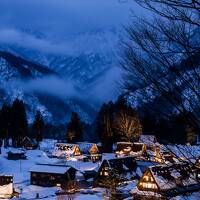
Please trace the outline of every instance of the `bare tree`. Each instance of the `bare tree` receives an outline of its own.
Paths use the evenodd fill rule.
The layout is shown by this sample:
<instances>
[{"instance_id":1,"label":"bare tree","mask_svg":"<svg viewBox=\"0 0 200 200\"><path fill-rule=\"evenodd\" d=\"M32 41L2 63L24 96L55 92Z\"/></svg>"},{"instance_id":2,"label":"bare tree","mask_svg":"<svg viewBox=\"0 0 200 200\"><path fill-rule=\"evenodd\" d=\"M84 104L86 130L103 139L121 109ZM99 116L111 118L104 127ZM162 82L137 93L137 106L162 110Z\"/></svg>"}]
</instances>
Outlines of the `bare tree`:
<instances>
[{"instance_id":1,"label":"bare tree","mask_svg":"<svg viewBox=\"0 0 200 200\"><path fill-rule=\"evenodd\" d=\"M200 1L198 0L135 0L138 4L147 9L165 18L169 18L168 19L177 21L177 20L186 22L187 23L197 26L200 26L200 20L199 22L200 12Z\"/></svg>"},{"instance_id":2,"label":"bare tree","mask_svg":"<svg viewBox=\"0 0 200 200\"><path fill-rule=\"evenodd\" d=\"M113 114L113 120L112 125L115 137L116 140L121 141L131 141L138 140L138 139L142 132L142 126L140 122L140 120L136 111L137 110L135 110L126 104L123 97L119 97L118 101L117 101L115 107L116 105L115 111Z\"/></svg>"},{"instance_id":3,"label":"bare tree","mask_svg":"<svg viewBox=\"0 0 200 200\"><path fill-rule=\"evenodd\" d=\"M140 80L139 89L143 92L144 88L149 88L155 96L162 96L168 104L171 104L177 112L181 113L196 130L199 130L200 120L200 92L198 88L200 88L200 75L199 71L200 59L200 43L197 39L200 17L198 1L180 1L172 0L168 1L154 0L136 0L139 4L155 13L154 17L149 20L134 18L133 23L125 29L129 38L123 43L124 51L122 58L122 65L125 70L126 81L124 82L124 86L128 94L133 93L133 90L135 83L132 78L136 73ZM194 115L187 115L188 111L192 111Z\"/></svg>"}]
</instances>

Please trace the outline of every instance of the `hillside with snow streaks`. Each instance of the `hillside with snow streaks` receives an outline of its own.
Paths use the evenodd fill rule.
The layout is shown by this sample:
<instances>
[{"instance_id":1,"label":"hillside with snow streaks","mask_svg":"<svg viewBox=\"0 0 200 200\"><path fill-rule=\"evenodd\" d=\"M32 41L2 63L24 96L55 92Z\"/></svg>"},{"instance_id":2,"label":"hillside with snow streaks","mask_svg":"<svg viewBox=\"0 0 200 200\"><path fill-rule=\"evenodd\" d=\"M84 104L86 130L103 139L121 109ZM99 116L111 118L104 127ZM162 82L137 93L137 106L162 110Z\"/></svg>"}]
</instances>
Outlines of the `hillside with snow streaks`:
<instances>
[{"instance_id":1,"label":"hillside with snow streaks","mask_svg":"<svg viewBox=\"0 0 200 200\"><path fill-rule=\"evenodd\" d=\"M169 92L175 94L178 99L180 99L180 105L178 105L178 106L181 110L184 105L184 109L189 112L193 112L196 107L198 104L200 93L199 87L200 89L200 87L197 74L200 74L200 66L199 66L194 69L192 69L188 68L187 70L183 70L179 69L179 75L181 76L177 76L174 80L174 76L170 73L168 73L168 80L171 80L172 85L166 82L165 78L161 78L157 81L164 86L168 84L169 86L165 87L165 92L167 93ZM157 87L153 84L151 84L137 89L127 95L126 94L127 102L127 103L133 107L134 108L145 108L143 107L150 105L153 109L153 106L157 107L156 109L163 109L161 110L166 111L172 113L179 113L178 109L174 106L167 102L163 95L162 91L159 91ZM195 89L191 89L190 84ZM189 83L190 85L189 85L185 83ZM160 108L158 107L160 106L162 107Z\"/></svg>"},{"instance_id":2,"label":"hillside with snow streaks","mask_svg":"<svg viewBox=\"0 0 200 200\"><path fill-rule=\"evenodd\" d=\"M79 33L61 38L51 37L45 35L39 32L31 30L23 29L19 29L19 32L25 36L23 37L30 37L35 40L38 40L45 43L49 43L54 46L54 52L52 49L51 51L46 48L43 50L39 50L35 47L27 47L26 44L12 43L8 42L2 43L0 48L7 51L25 58L34 62L42 64L55 71L59 74L64 78L71 79L73 80L77 87L85 88L95 85L96 81L105 75L107 71L111 69L117 65L116 50L113 49L118 49L119 41L121 36L121 32L115 28L109 28L107 29L99 29L87 32Z\"/></svg>"},{"instance_id":3,"label":"hillside with snow streaks","mask_svg":"<svg viewBox=\"0 0 200 200\"><path fill-rule=\"evenodd\" d=\"M51 37L40 32L29 29L18 28L15 33L23 36L24 41L29 40L44 44L42 49L37 46L17 41L5 41L0 43L0 49L4 52L10 52L12 55L20 57L27 61L39 66L42 65L48 70L54 73L53 78L50 79L38 69L34 70L30 65L24 64L19 67L15 66L10 68L10 63L5 59L1 61L1 66L2 96L1 102L6 101L10 102L16 97L22 98L28 106L29 115L33 116L32 112L36 107L41 109L49 121L53 120L53 123L63 123L69 120L70 111L77 111L85 122L90 123L94 120L99 106L105 101L116 99L119 93L117 81L120 73L116 56L121 32L115 28L101 29L69 35L57 38L56 36ZM51 50L45 46L47 44L51 46ZM24 82L26 79L25 89L24 88ZM25 72L25 77L21 76ZM8 90L6 85L10 85ZM29 79L28 84L27 79Z\"/></svg>"},{"instance_id":4,"label":"hillside with snow streaks","mask_svg":"<svg viewBox=\"0 0 200 200\"><path fill-rule=\"evenodd\" d=\"M14 100L16 98L22 99L25 103L27 111L28 117L30 124L33 120L36 110L40 110L47 122L54 124L66 123L69 119L72 111L78 112L80 116L83 121L89 123L92 121L92 117L95 111L89 104L85 103L77 97L78 98L74 99L75 91L69 93L69 97L64 97L65 93L60 95L55 91L59 88L48 86L48 84L53 80L53 84L58 83L62 86L65 83L59 75L55 72L45 67L26 60L22 58L6 52L0 51L0 84L0 102L1 106L4 102L11 104ZM70 87L67 88L72 90Z\"/></svg>"}]
</instances>

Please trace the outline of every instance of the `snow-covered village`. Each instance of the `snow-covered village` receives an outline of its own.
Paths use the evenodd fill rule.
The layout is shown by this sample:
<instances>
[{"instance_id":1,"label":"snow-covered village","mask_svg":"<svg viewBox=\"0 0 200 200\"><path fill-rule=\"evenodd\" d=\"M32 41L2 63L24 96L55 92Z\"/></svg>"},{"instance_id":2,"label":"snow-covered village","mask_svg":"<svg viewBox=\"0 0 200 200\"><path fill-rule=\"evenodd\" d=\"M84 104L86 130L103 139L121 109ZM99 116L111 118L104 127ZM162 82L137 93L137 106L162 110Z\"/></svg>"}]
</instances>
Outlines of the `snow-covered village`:
<instances>
[{"instance_id":1,"label":"snow-covered village","mask_svg":"<svg viewBox=\"0 0 200 200\"><path fill-rule=\"evenodd\" d=\"M27 200L145 200L200 200L200 0L11 0L0 0L0 199Z\"/></svg>"}]
</instances>

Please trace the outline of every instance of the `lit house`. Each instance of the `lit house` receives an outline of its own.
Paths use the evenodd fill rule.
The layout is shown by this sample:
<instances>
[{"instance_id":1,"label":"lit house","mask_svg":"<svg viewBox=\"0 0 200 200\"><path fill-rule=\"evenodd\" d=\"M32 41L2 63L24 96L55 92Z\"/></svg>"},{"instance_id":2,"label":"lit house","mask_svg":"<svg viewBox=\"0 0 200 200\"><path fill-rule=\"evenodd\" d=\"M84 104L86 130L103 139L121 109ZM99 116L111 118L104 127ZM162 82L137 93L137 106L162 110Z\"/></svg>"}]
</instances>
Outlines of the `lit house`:
<instances>
[{"instance_id":1,"label":"lit house","mask_svg":"<svg viewBox=\"0 0 200 200\"><path fill-rule=\"evenodd\" d=\"M133 143L131 142L117 142L116 147L116 152L115 152L117 156L117 157L128 156L132 150Z\"/></svg>"},{"instance_id":2,"label":"lit house","mask_svg":"<svg viewBox=\"0 0 200 200\"><path fill-rule=\"evenodd\" d=\"M94 143L81 142L76 144L80 145L79 146L80 150L82 154L86 155L86 156L85 160L90 161L96 162L97 161L101 161L102 157L102 153L101 155L100 152L96 144Z\"/></svg>"},{"instance_id":3,"label":"lit house","mask_svg":"<svg viewBox=\"0 0 200 200\"><path fill-rule=\"evenodd\" d=\"M49 187L58 186L65 187L65 186L67 183L68 182L75 179L76 171L73 167L62 166L50 165L36 165L31 169L30 170L30 176L31 184L45 187Z\"/></svg>"},{"instance_id":4,"label":"lit house","mask_svg":"<svg viewBox=\"0 0 200 200\"><path fill-rule=\"evenodd\" d=\"M116 152L117 157L130 156L139 156L143 155L146 150L146 145L144 143L140 143L124 142L118 142L117 145L116 150L115 154Z\"/></svg>"},{"instance_id":5,"label":"lit house","mask_svg":"<svg viewBox=\"0 0 200 200\"><path fill-rule=\"evenodd\" d=\"M13 197L14 190L13 187L13 176L1 175L0 176L0 198L2 199L6 198L7 199Z\"/></svg>"},{"instance_id":6,"label":"lit house","mask_svg":"<svg viewBox=\"0 0 200 200\"><path fill-rule=\"evenodd\" d=\"M72 157L76 157L81 155L81 153L79 145L75 144L63 143L56 143L54 148L53 155L57 157L69 159Z\"/></svg>"},{"instance_id":7,"label":"lit house","mask_svg":"<svg viewBox=\"0 0 200 200\"><path fill-rule=\"evenodd\" d=\"M118 158L106 160L104 160L99 168L99 169L95 178L94 184L98 186L109 186L109 184L113 181L117 182L118 183L131 179L135 174L136 168L137 168L135 159L132 157L125 157L121 158Z\"/></svg>"},{"instance_id":8,"label":"lit house","mask_svg":"<svg viewBox=\"0 0 200 200\"><path fill-rule=\"evenodd\" d=\"M180 194L184 194L184 193L196 191L200 189L200 184L197 178L196 174L196 170L194 167L187 163L180 163L176 164L166 165L161 165L149 167L139 181L136 189L132 191L133 195L138 197L147 196L144 198L154 198L154 199L158 198L160 199L168 197L172 197Z\"/></svg>"},{"instance_id":9,"label":"lit house","mask_svg":"<svg viewBox=\"0 0 200 200\"><path fill-rule=\"evenodd\" d=\"M37 148L38 146L38 145L35 139L30 138L30 137L27 136L23 138L21 142L21 146L28 150L32 150Z\"/></svg>"}]
</instances>

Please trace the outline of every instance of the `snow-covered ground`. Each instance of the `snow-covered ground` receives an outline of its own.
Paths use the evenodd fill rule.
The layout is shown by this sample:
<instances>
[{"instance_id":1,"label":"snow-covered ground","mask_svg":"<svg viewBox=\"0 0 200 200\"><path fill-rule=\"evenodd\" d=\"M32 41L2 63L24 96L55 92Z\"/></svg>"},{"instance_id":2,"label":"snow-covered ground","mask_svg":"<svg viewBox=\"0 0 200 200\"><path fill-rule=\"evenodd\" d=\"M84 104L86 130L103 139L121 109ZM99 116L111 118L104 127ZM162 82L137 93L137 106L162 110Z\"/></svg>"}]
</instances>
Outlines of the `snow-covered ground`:
<instances>
[{"instance_id":1,"label":"snow-covered ground","mask_svg":"<svg viewBox=\"0 0 200 200\"><path fill-rule=\"evenodd\" d=\"M6 157L7 152L13 148L6 149L2 148L2 154L0 154L0 174L11 175L13 175L14 181L13 179L15 191L19 192L20 194L20 199L29 200L27 199L31 200L36 199L37 192L39 195L39 199L51 200L56 199L66 199L62 196L58 197L54 193L60 189L61 188L57 187L42 187L31 185L30 184L30 174L29 170L37 163L55 163L57 159L52 159L48 158L42 150L30 150L26 152L27 159L25 160L8 160ZM102 195L100 192L93 195L85 194L77 194L73 196L73 199L88 199L98 200L102 199Z\"/></svg>"},{"instance_id":2,"label":"snow-covered ground","mask_svg":"<svg viewBox=\"0 0 200 200\"><path fill-rule=\"evenodd\" d=\"M16 151L16 149L10 148L2 148L2 154L0 154L0 174L9 175L13 175L14 180L14 185L15 191L20 192L20 199L27 200L31 200L36 199L36 195L39 194L39 199L51 200L55 199L59 200L64 199L70 199L66 196L56 196L55 192L61 189L58 187L43 187L35 186L30 184L30 174L29 170L34 167L38 163L49 163L53 164L57 163L57 164L62 162L64 164L65 162L60 159L53 158L49 158L44 151L49 149L51 151L53 148L55 141L45 141L49 144L42 144L41 147L42 150L30 150L26 152L27 160L8 160L6 157L8 151ZM96 192L93 194L82 192L72 195L72 200L90 200L90 199L94 200L107 199L104 197L105 189L93 188ZM67 161L67 164L71 165L77 168L81 171L89 167L95 168L101 165L98 163L83 163L79 161ZM124 187L123 185L118 188L119 191L127 194L136 187L138 181L129 181ZM199 156L200 146L193 146L195 147L187 146L180 146L183 148L181 152L188 152L193 153L197 156ZM194 193L189 196L187 196L187 199L192 200L200 199L200 192ZM115 158L115 154L103 154L103 159L108 159ZM186 198L185 196L179 196L172 199L174 200L181 200ZM176 146L170 146L175 152L179 153Z\"/></svg>"}]
</instances>

